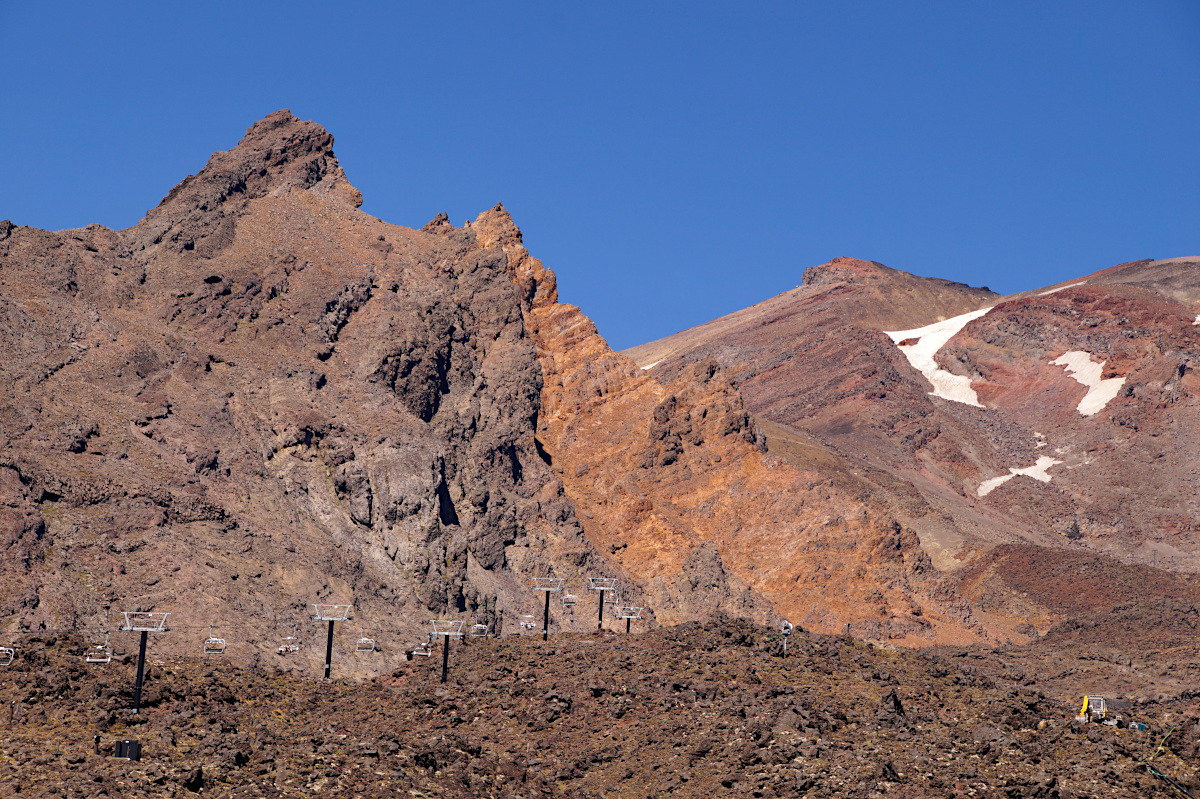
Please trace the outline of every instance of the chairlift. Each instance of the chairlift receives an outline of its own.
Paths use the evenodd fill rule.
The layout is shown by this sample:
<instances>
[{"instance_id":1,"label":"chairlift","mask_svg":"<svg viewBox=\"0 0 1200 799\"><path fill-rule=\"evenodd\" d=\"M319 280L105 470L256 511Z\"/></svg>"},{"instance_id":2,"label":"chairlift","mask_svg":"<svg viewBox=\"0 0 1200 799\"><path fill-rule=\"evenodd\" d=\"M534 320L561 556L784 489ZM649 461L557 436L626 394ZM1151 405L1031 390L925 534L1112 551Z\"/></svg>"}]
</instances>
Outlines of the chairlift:
<instances>
[{"instance_id":1,"label":"chairlift","mask_svg":"<svg viewBox=\"0 0 1200 799\"><path fill-rule=\"evenodd\" d=\"M277 650L278 654L282 655L286 655L300 651L300 640L296 637L297 625L294 624L292 634L281 639L281 643Z\"/></svg>"},{"instance_id":2,"label":"chairlift","mask_svg":"<svg viewBox=\"0 0 1200 799\"><path fill-rule=\"evenodd\" d=\"M432 652L432 647L436 637L436 633L430 632L425 641L420 642L415 646L412 654L418 656L429 657Z\"/></svg>"},{"instance_id":3,"label":"chairlift","mask_svg":"<svg viewBox=\"0 0 1200 799\"><path fill-rule=\"evenodd\" d=\"M588 589L595 591L613 592L617 589L618 579L605 577L588 577Z\"/></svg>"},{"instance_id":4,"label":"chairlift","mask_svg":"<svg viewBox=\"0 0 1200 799\"><path fill-rule=\"evenodd\" d=\"M111 648L109 645L109 635L107 631L105 633L105 640L103 644L93 646L88 649L85 655L85 662L90 663L101 663L106 664L111 662L112 656Z\"/></svg>"},{"instance_id":5,"label":"chairlift","mask_svg":"<svg viewBox=\"0 0 1200 799\"><path fill-rule=\"evenodd\" d=\"M564 593L562 596L562 602L564 606L575 606L578 602L578 597L571 593Z\"/></svg>"},{"instance_id":6,"label":"chairlift","mask_svg":"<svg viewBox=\"0 0 1200 799\"><path fill-rule=\"evenodd\" d=\"M441 636L459 638L463 637L463 630L464 622L459 620L452 620L436 619L431 621L434 637Z\"/></svg>"},{"instance_id":7,"label":"chairlift","mask_svg":"<svg viewBox=\"0 0 1200 799\"><path fill-rule=\"evenodd\" d=\"M352 605L329 604L314 604L315 613L312 617L314 621L322 621L343 622L349 620L352 609Z\"/></svg>"},{"instance_id":8,"label":"chairlift","mask_svg":"<svg viewBox=\"0 0 1200 799\"><path fill-rule=\"evenodd\" d=\"M358 640L356 644L355 651L357 653L362 653L373 652L375 649L375 639L367 637L364 628L362 631L363 635Z\"/></svg>"},{"instance_id":9,"label":"chairlift","mask_svg":"<svg viewBox=\"0 0 1200 799\"><path fill-rule=\"evenodd\" d=\"M486 637L488 630L487 624L477 623L472 626L470 634L471 637Z\"/></svg>"},{"instance_id":10,"label":"chairlift","mask_svg":"<svg viewBox=\"0 0 1200 799\"><path fill-rule=\"evenodd\" d=\"M170 613L156 612L145 612L141 611L133 612L123 612L125 622L120 631L129 632L148 632L161 633L170 630L165 626Z\"/></svg>"},{"instance_id":11,"label":"chairlift","mask_svg":"<svg viewBox=\"0 0 1200 799\"><path fill-rule=\"evenodd\" d=\"M616 591L608 591L604 593L604 604L617 605L618 603L618 597Z\"/></svg>"},{"instance_id":12,"label":"chairlift","mask_svg":"<svg viewBox=\"0 0 1200 799\"><path fill-rule=\"evenodd\" d=\"M536 626L534 616L530 615L523 615L519 617L520 629L530 631L534 630Z\"/></svg>"},{"instance_id":13,"label":"chairlift","mask_svg":"<svg viewBox=\"0 0 1200 799\"><path fill-rule=\"evenodd\" d=\"M213 635L213 627L210 625L209 637L203 642L203 655L218 655L224 653L226 646L224 638L218 638Z\"/></svg>"},{"instance_id":14,"label":"chairlift","mask_svg":"<svg viewBox=\"0 0 1200 799\"><path fill-rule=\"evenodd\" d=\"M0 666L9 666L12 664L15 657L15 648L9 647L0 647Z\"/></svg>"}]
</instances>

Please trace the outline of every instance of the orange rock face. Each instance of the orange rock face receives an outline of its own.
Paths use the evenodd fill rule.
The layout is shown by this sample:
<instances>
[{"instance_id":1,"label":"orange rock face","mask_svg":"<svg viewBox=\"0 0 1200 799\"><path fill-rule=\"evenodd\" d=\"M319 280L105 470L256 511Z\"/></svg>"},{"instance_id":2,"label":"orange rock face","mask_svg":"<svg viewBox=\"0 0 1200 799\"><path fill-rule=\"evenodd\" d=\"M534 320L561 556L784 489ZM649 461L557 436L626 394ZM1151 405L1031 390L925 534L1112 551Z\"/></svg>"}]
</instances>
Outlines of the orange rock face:
<instances>
[{"instance_id":1,"label":"orange rock face","mask_svg":"<svg viewBox=\"0 0 1200 799\"><path fill-rule=\"evenodd\" d=\"M608 346L589 319L574 306L557 303L552 274L526 252L509 215L499 207L480 216L473 226L482 243L497 242L505 248L516 281L533 300L525 320L537 344L544 375L538 438L566 488L589 539L637 579L658 620L670 623L720 610L765 619L776 613L817 630L891 639L910 644L978 640L983 631L967 606L931 565L915 536L843 481L841 485L820 469L799 468L763 452L762 438L729 375L712 360L702 361L662 382Z\"/></svg>"}]
</instances>

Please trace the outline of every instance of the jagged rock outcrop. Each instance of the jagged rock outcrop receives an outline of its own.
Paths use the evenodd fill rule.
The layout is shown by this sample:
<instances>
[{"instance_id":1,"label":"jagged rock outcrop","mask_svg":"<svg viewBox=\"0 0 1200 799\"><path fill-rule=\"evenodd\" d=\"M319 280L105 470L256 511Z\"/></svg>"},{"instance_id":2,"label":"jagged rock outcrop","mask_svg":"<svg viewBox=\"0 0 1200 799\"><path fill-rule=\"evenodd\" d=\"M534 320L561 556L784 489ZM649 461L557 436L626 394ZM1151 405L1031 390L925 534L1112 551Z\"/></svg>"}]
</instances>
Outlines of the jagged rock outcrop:
<instances>
[{"instance_id":1,"label":"jagged rock outcrop","mask_svg":"<svg viewBox=\"0 0 1200 799\"><path fill-rule=\"evenodd\" d=\"M498 243L509 257L511 274L530 302L525 321L536 342L544 376L538 440L564 484L588 537L642 585L660 621L678 621L719 610L768 621L776 612L808 627L842 633L848 624L857 635L919 644L937 640L978 640L984 631L967 604L931 565L916 536L855 488L830 479L820 468L797 467L763 454L763 436L747 412L731 374L712 359L698 361L663 381L609 348L590 320L575 307L558 303L552 273L526 251L511 217L500 205L476 219L471 227L482 243ZM718 581L702 578L708 562L729 575Z\"/></svg>"},{"instance_id":2,"label":"jagged rock outcrop","mask_svg":"<svg viewBox=\"0 0 1200 799\"><path fill-rule=\"evenodd\" d=\"M164 647L195 648L198 634L186 626L238 627L240 656L266 655L314 601L355 603L360 620L398 654L433 614L450 613L484 621L533 609L527 577L551 569L564 578L611 569L584 537L563 487L539 453L534 434L540 409L541 367L522 317L530 301L511 280L506 256L465 229L409 230L366 216L335 158L329 133L280 111L250 128L242 142L181 183L138 226L119 232L97 226L55 233L8 225L0 249L0 374L11 388L0 405L0 505L3 509L4 579L0 581L0 623L6 629L113 628L118 610L173 610L181 635L166 637Z\"/></svg>"}]
</instances>

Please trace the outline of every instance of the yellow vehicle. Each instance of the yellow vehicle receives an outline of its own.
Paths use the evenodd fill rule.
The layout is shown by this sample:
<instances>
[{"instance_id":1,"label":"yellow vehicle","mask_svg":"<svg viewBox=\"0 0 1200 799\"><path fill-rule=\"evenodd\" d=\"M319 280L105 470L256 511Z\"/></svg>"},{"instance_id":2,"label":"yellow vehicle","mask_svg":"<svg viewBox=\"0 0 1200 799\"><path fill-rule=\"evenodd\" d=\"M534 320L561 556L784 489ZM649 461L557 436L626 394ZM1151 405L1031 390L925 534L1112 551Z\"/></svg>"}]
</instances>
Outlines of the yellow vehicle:
<instances>
[{"instance_id":1,"label":"yellow vehicle","mask_svg":"<svg viewBox=\"0 0 1200 799\"><path fill-rule=\"evenodd\" d=\"M1084 695L1083 701L1078 720L1086 722L1105 722L1108 718L1108 710L1106 702L1104 698L1100 696L1090 695Z\"/></svg>"}]
</instances>

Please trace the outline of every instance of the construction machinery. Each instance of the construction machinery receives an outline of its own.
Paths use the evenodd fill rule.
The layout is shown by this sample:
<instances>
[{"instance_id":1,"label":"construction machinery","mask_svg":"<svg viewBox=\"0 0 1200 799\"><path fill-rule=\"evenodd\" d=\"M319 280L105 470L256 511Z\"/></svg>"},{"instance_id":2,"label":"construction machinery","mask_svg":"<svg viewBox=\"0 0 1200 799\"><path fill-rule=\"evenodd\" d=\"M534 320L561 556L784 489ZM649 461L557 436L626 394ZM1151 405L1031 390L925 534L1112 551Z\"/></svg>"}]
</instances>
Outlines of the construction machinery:
<instances>
[{"instance_id":1,"label":"construction machinery","mask_svg":"<svg viewBox=\"0 0 1200 799\"><path fill-rule=\"evenodd\" d=\"M1093 695L1084 695L1082 702L1082 706L1077 719L1086 722L1098 722L1102 723L1108 719L1108 708L1104 697Z\"/></svg>"},{"instance_id":2,"label":"construction machinery","mask_svg":"<svg viewBox=\"0 0 1200 799\"><path fill-rule=\"evenodd\" d=\"M1120 717L1110 710L1109 706L1104 697L1095 695L1084 695L1080 712L1076 718L1080 721L1100 723L1109 726L1118 726L1122 723Z\"/></svg>"}]
</instances>

